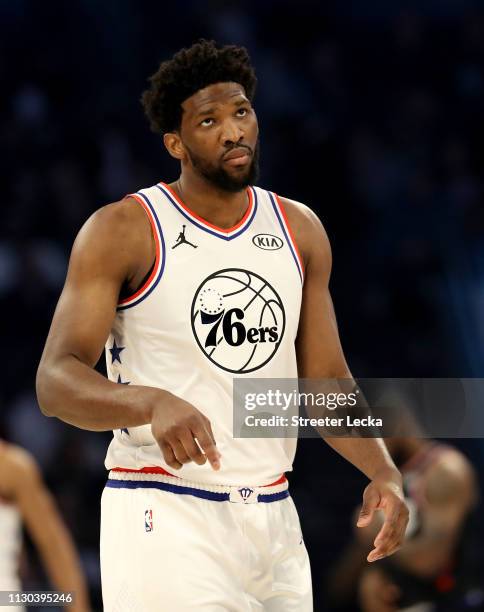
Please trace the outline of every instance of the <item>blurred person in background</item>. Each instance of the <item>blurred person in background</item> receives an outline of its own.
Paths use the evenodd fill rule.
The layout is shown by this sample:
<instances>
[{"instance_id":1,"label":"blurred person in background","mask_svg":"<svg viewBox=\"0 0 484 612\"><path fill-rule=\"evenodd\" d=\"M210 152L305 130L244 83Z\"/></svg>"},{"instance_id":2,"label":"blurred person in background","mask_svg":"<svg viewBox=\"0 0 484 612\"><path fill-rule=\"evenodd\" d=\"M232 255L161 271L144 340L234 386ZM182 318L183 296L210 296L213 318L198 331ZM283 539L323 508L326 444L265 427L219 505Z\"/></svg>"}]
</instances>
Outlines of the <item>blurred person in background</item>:
<instances>
[{"instance_id":1,"label":"blurred person in background","mask_svg":"<svg viewBox=\"0 0 484 612\"><path fill-rule=\"evenodd\" d=\"M76 549L71 537L60 515L53 498L43 482L39 469L33 457L24 449L0 439L0 591L21 591L21 583L19 572L19 564L22 545L21 529L23 523L38 551L51 584L57 591L74 592L74 603L65 608L72 612L88 612L90 608L87 588ZM23 611L23 607L15 607L14 610Z\"/></svg>"},{"instance_id":2,"label":"blurred person in background","mask_svg":"<svg viewBox=\"0 0 484 612\"><path fill-rule=\"evenodd\" d=\"M478 578L475 557L475 511L478 501L477 482L473 467L465 456L453 446L432 440L409 437L387 438L386 443L403 477L405 497L410 510L410 517L404 545L392 558L380 563L378 567L368 567L365 558L381 523L381 518L377 516L370 529L356 532L355 538L329 575L328 589L338 609L349 609L357 600L363 612L455 612L484 609L484 591L480 590L483 580Z\"/></svg>"}]
</instances>

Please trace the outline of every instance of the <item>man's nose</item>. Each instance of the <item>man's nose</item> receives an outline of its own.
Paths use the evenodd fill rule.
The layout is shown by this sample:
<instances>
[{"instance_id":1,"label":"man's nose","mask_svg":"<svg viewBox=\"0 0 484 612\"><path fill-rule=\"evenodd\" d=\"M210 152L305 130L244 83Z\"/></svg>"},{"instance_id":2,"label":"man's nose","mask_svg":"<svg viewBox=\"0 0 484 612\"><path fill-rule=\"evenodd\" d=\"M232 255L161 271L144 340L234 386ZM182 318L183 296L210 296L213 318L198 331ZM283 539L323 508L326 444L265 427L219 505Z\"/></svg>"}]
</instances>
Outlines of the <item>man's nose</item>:
<instances>
[{"instance_id":1,"label":"man's nose","mask_svg":"<svg viewBox=\"0 0 484 612\"><path fill-rule=\"evenodd\" d=\"M223 126L222 135L223 144L226 146L232 144L238 143L244 135L243 131L239 125L232 121L226 121Z\"/></svg>"}]
</instances>

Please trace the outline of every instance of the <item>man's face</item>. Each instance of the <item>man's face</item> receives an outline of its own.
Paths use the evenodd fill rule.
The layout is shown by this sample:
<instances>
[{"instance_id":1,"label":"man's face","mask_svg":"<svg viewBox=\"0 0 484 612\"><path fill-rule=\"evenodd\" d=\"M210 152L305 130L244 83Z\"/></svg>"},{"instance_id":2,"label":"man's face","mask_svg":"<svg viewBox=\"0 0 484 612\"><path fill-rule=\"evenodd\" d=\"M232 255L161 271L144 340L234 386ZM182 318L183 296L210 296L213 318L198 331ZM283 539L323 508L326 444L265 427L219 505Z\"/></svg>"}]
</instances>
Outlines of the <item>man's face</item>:
<instances>
[{"instance_id":1,"label":"man's face","mask_svg":"<svg viewBox=\"0 0 484 612\"><path fill-rule=\"evenodd\" d=\"M257 118L242 86L236 83L217 83L200 90L182 103L183 114L179 135L185 154L183 161L195 172L220 189L231 192L237 192L256 182L258 177L258 155L259 151Z\"/></svg>"}]
</instances>

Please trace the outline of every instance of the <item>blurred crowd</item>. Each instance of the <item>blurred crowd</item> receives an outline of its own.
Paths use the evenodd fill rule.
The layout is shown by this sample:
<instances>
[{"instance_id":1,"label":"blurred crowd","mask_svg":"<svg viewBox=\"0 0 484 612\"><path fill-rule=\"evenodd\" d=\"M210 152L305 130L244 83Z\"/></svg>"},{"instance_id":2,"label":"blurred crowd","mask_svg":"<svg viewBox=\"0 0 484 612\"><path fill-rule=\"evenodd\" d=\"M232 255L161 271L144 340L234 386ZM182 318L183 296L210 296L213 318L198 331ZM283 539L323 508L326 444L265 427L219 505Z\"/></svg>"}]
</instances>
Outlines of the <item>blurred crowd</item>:
<instances>
[{"instance_id":1,"label":"blurred crowd","mask_svg":"<svg viewBox=\"0 0 484 612\"><path fill-rule=\"evenodd\" d=\"M43 3L28 0L0 3L0 80L4 93L0 100L0 137L4 154L0 171L4 204L0 232L0 307L3 345L0 434L30 449L38 459L77 541L94 597L99 602L98 534L99 498L105 478L103 458L110 435L81 432L39 414L34 391L35 372L55 304L63 284L72 240L83 223L95 209L142 187L176 178L177 167L164 152L161 138L150 133L138 99L157 63L201 36L248 46L259 80L255 103L261 130L261 186L308 204L320 215L332 242L334 263L331 287L343 344L353 374L358 377L478 377L484 374L484 214L482 174L484 151L484 11L478 3L463 1L430 2L425 11L415 2L373 3L367 11L353 2L182 2L169 4L146 1ZM353 508L359 500L365 479L320 442L306 439L301 446L292 483L312 561L317 607L325 602L324 573L345 543ZM484 457L482 443L468 440L459 443L482 477ZM44 579L35 563L29 563L25 572L29 586L42 585Z\"/></svg>"}]
</instances>

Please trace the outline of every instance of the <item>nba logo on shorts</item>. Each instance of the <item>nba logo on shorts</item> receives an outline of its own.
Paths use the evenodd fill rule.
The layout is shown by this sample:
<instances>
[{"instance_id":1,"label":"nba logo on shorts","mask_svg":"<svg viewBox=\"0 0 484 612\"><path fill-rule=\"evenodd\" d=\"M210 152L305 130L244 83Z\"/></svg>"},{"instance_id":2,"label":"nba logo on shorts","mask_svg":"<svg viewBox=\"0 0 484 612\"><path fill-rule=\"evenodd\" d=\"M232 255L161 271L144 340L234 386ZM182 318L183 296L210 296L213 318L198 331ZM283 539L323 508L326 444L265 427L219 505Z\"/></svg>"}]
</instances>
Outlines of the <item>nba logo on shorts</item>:
<instances>
[{"instance_id":1,"label":"nba logo on shorts","mask_svg":"<svg viewBox=\"0 0 484 612\"><path fill-rule=\"evenodd\" d=\"M150 533L153 529L152 510L150 509L145 511L145 531Z\"/></svg>"}]
</instances>

